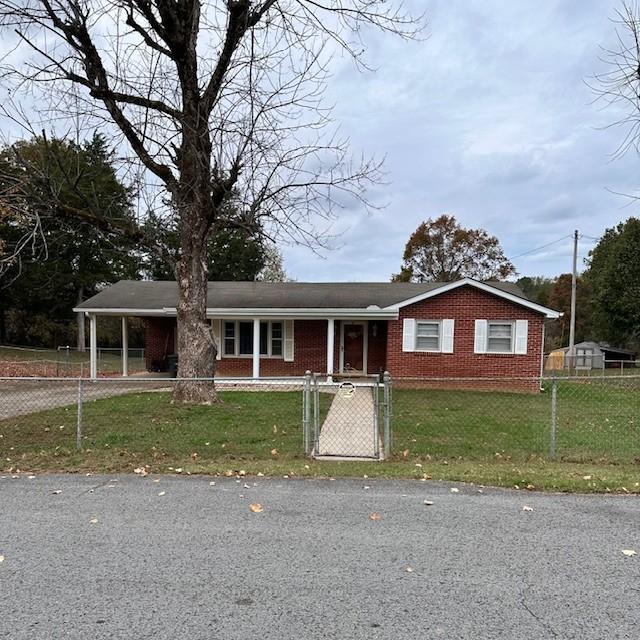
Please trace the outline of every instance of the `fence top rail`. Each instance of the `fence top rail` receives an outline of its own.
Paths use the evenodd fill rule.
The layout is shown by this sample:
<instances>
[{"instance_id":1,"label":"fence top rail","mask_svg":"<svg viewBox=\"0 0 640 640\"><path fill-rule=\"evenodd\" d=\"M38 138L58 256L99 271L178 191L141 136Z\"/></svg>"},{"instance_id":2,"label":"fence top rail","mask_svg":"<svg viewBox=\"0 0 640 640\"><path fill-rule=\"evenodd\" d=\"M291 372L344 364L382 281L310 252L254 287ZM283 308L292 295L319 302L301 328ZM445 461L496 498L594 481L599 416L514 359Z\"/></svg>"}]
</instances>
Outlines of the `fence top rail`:
<instances>
[{"instance_id":1,"label":"fence top rail","mask_svg":"<svg viewBox=\"0 0 640 640\"><path fill-rule=\"evenodd\" d=\"M207 378L183 378L161 377L140 377L132 376L124 377L120 376L91 378L72 376L0 376L0 381L15 381L70 382L82 382L86 384L112 383L129 385L142 384L154 382L161 382L171 385L178 382L213 382L218 384L301 384L305 382L305 377L263 377L259 378L243 377L223 378L219 377Z\"/></svg>"}]
</instances>

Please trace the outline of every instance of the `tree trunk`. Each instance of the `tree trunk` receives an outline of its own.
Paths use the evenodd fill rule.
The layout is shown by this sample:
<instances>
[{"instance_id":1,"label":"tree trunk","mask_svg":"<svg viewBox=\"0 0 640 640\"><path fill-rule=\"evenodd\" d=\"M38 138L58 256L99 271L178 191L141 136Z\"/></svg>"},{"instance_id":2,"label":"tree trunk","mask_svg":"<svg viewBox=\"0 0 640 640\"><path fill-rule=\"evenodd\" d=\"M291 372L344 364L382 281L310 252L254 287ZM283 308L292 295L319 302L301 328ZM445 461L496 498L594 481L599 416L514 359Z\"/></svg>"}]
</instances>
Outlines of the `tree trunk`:
<instances>
[{"instance_id":1,"label":"tree trunk","mask_svg":"<svg viewBox=\"0 0 640 640\"><path fill-rule=\"evenodd\" d=\"M85 352L86 348L85 323L85 317L83 311L77 313L77 351L81 352ZM77 303L80 304L83 300L83 288L81 285L78 290L78 296Z\"/></svg>"},{"instance_id":2,"label":"tree trunk","mask_svg":"<svg viewBox=\"0 0 640 640\"><path fill-rule=\"evenodd\" d=\"M177 311L177 332L178 378L207 378L206 382L182 380L175 384L172 399L173 403L212 404L218 400L213 380L216 354L216 348L209 323L206 316L208 275L207 264L207 239L206 226L202 221L198 221L198 211L192 216L185 216L193 219L193 225L186 224L182 239L182 256L177 265L178 302Z\"/></svg>"}]
</instances>

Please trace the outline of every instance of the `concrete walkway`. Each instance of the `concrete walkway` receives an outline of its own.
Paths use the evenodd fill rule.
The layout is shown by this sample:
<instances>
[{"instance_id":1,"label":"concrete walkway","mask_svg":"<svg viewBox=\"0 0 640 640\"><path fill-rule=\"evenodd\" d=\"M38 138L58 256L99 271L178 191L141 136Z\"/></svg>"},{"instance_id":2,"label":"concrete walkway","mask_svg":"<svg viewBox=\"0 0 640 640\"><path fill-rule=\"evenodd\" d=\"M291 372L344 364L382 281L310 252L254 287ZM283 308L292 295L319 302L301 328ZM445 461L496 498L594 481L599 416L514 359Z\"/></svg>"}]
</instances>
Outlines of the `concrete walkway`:
<instances>
[{"instance_id":1,"label":"concrete walkway","mask_svg":"<svg viewBox=\"0 0 640 640\"><path fill-rule=\"evenodd\" d=\"M355 386L352 395L343 394L340 390L336 393L320 431L318 446L314 456L318 458L329 457L354 458L378 458L380 448L375 423L375 406L372 388L367 386Z\"/></svg>"}]
</instances>

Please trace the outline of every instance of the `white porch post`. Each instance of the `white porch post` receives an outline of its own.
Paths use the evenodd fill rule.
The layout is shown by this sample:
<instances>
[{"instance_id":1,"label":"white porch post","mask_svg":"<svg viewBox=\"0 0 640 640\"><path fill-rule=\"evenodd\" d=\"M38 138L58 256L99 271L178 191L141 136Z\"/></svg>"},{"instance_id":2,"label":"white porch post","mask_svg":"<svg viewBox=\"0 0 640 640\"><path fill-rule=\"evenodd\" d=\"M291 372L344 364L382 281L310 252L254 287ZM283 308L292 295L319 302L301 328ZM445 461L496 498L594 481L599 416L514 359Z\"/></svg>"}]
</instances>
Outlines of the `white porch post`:
<instances>
[{"instance_id":1,"label":"white porch post","mask_svg":"<svg viewBox=\"0 0 640 640\"><path fill-rule=\"evenodd\" d=\"M253 378L259 378L260 374L260 319L256 318L253 322L253 373L252 371Z\"/></svg>"},{"instance_id":2,"label":"white porch post","mask_svg":"<svg viewBox=\"0 0 640 640\"><path fill-rule=\"evenodd\" d=\"M90 322L90 376L92 380L97 378L97 329L97 318L95 314L90 314L89 318Z\"/></svg>"},{"instance_id":3,"label":"white porch post","mask_svg":"<svg viewBox=\"0 0 640 640\"><path fill-rule=\"evenodd\" d=\"M335 325L335 321L332 317L327 320L327 378L328 382L332 382L332 375L334 371L334 347Z\"/></svg>"},{"instance_id":4,"label":"white porch post","mask_svg":"<svg viewBox=\"0 0 640 640\"><path fill-rule=\"evenodd\" d=\"M128 374L128 321L127 317L122 317L122 376L127 378Z\"/></svg>"}]
</instances>

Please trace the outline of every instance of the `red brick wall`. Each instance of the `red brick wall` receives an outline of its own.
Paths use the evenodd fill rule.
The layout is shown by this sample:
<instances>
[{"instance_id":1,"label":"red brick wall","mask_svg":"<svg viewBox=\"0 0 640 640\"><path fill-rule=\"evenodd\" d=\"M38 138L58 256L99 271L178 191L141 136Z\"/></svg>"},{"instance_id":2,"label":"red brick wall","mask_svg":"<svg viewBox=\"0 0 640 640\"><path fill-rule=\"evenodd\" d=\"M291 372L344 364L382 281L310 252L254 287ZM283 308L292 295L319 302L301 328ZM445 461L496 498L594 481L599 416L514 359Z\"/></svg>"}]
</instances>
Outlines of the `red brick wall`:
<instances>
[{"instance_id":1,"label":"red brick wall","mask_svg":"<svg viewBox=\"0 0 640 640\"><path fill-rule=\"evenodd\" d=\"M465 286L403 308L397 321L389 321L387 345L387 368L393 377L535 377L540 375L543 321L543 316L514 303L468 286ZM525 319L529 321L528 330L528 346L526 355L500 354L474 354L475 319L502 320ZM437 320L451 318L455 320L454 337L454 350L453 354L409 352L402 352L403 318L428 319Z\"/></svg>"},{"instance_id":2,"label":"red brick wall","mask_svg":"<svg viewBox=\"0 0 640 640\"><path fill-rule=\"evenodd\" d=\"M144 319L144 332L145 360L147 370L152 370L158 366L153 363L162 363L161 366L166 368L166 357L174 352L175 348L174 343L176 320L171 318L158 318L150 317Z\"/></svg>"},{"instance_id":3,"label":"red brick wall","mask_svg":"<svg viewBox=\"0 0 640 640\"><path fill-rule=\"evenodd\" d=\"M326 356L327 320L294 320L294 362L286 362L281 358L260 357L260 376L299 376L304 375L307 369L313 372L325 372L327 367ZM220 375L239 376L252 376L252 356L229 358L224 357L216 362L216 370ZM339 336L336 326L336 336ZM340 338L336 338L337 343Z\"/></svg>"}]
</instances>

